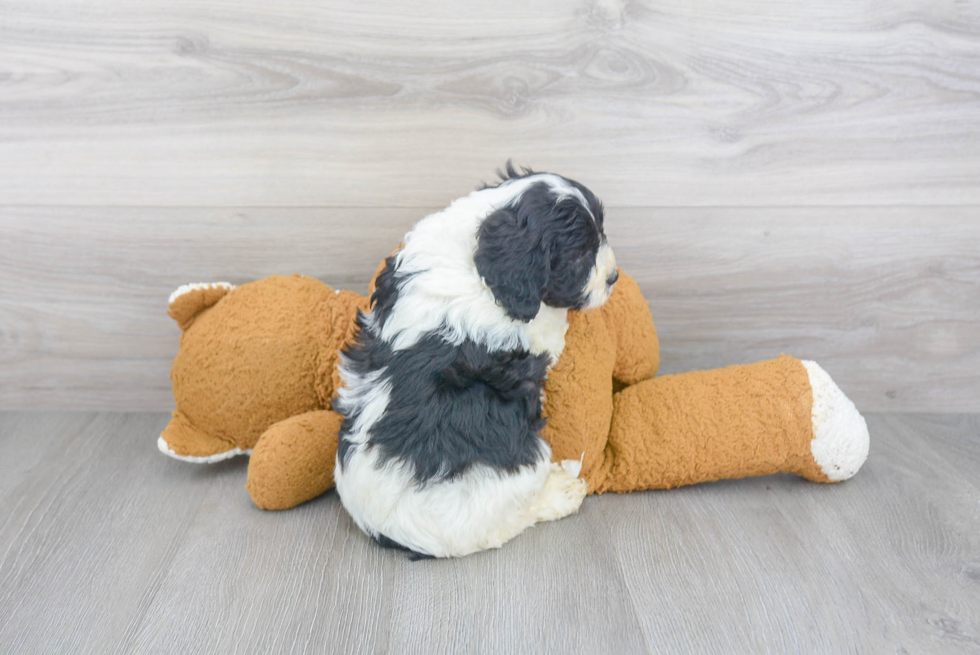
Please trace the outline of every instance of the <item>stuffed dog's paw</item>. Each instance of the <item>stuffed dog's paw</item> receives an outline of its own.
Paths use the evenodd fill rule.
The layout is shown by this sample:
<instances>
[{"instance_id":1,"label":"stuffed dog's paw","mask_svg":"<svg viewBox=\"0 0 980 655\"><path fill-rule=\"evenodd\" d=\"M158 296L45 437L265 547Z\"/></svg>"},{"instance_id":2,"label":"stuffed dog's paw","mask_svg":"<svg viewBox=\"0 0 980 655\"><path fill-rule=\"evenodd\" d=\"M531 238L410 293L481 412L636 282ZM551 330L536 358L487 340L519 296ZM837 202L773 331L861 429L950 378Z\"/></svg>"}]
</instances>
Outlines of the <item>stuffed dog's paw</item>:
<instances>
[{"instance_id":1,"label":"stuffed dog's paw","mask_svg":"<svg viewBox=\"0 0 980 655\"><path fill-rule=\"evenodd\" d=\"M806 368L813 393L812 416L813 439L811 443L811 454L816 463L831 482L846 480L854 476L865 462L869 452L869 434L866 422L853 403L840 389L826 372L816 362L803 360L802 364Z\"/></svg>"}]
</instances>

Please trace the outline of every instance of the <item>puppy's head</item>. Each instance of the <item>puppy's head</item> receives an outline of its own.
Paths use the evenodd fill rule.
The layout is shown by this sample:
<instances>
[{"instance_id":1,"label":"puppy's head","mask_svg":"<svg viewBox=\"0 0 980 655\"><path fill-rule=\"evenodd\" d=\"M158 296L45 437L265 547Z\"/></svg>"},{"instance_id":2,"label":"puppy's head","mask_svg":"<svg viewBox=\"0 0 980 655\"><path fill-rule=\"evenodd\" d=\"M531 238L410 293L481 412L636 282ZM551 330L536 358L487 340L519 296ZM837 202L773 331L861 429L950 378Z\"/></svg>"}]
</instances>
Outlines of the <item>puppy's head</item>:
<instances>
[{"instance_id":1,"label":"puppy's head","mask_svg":"<svg viewBox=\"0 0 980 655\"><path fill-rule=\"evenodd\" d=\"M514 188L514 195L484 219L478 229L475 262L478 271L498 302L512 318L526 322L537 316L541 303L558 308L589 309L599 307L608 299L618 275L614 254L607 242L603 229L603 207L593 193L578 183L556 175L526 172L516 176L509 167L505 180L497 189Z\"/></svg>"}]
</instances>

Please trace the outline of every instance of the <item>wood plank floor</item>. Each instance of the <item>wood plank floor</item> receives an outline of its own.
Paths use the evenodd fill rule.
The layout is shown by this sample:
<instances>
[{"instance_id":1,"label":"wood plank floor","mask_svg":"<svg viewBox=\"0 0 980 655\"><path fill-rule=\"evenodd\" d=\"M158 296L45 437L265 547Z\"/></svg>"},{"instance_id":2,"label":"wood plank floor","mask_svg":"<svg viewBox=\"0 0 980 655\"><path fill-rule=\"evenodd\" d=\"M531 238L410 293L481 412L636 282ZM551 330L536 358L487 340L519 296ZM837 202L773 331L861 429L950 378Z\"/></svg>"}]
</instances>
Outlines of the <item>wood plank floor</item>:
<instances>
[{"instance_id":1,"label":"wood plank floor","mask_svg":"<svg viewBox=\"0 0 980 655\"><path fill-rule=\"evenodd\" d=\"M847 484L823 486L784 476L715 483L669 491L590 497L576 516L532 529L502 549L458 560L413 562L372 545L352 524L332 493L292 511L272 513L255 509L244 490L245 459L205 468L169 460L156 453L155 438L166 422L165 414L0 413L0 651L14 653L450 652L759 653L979 653L980 641L980 415L871 414L872 453L864 469Z\"/></svg>"}]
</instances>

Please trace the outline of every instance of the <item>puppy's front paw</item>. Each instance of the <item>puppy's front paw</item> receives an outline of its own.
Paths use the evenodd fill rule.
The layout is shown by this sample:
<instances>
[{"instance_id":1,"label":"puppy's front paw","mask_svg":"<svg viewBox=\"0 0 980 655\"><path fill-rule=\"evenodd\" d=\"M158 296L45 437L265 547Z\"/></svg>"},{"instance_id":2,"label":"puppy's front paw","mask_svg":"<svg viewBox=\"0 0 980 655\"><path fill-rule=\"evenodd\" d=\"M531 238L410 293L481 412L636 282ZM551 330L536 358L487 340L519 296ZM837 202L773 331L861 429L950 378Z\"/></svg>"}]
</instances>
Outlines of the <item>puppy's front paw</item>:
<instances>
[{"instance_id":1,"label":"puppy's front paw","mask_svg":"<svg viewBox=\"0 0 980 655\"><path fill-rule=\"evenodd\" d=\"M578 510L588 491L588 487L586 481L571 474L559 464L553 462L545 486L539 497L538 502L537 520L541 521L556 520L569 515Z\"/></svg>"}]
</instances>

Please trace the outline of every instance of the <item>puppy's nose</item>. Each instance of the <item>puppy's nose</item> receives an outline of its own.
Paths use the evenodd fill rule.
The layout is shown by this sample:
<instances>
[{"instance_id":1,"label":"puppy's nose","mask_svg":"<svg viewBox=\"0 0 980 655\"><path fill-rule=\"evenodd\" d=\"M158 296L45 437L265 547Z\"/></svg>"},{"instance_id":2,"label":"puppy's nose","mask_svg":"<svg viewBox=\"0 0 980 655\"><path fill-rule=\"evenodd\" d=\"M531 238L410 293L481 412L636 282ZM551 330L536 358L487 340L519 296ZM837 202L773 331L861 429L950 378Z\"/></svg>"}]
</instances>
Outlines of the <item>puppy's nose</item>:
<instances>
[{"instance_id":1,"label":"puppy's nose","mask_svg":"<svg viewBox=\"0 0 980 655\"><path fill-rule=\"evenodd\" d=\"M611 286L615 284L619 277L619 273L618 269L613 271L613 272L607 279L607 286Z\"/></svg>"}]
</instances>

